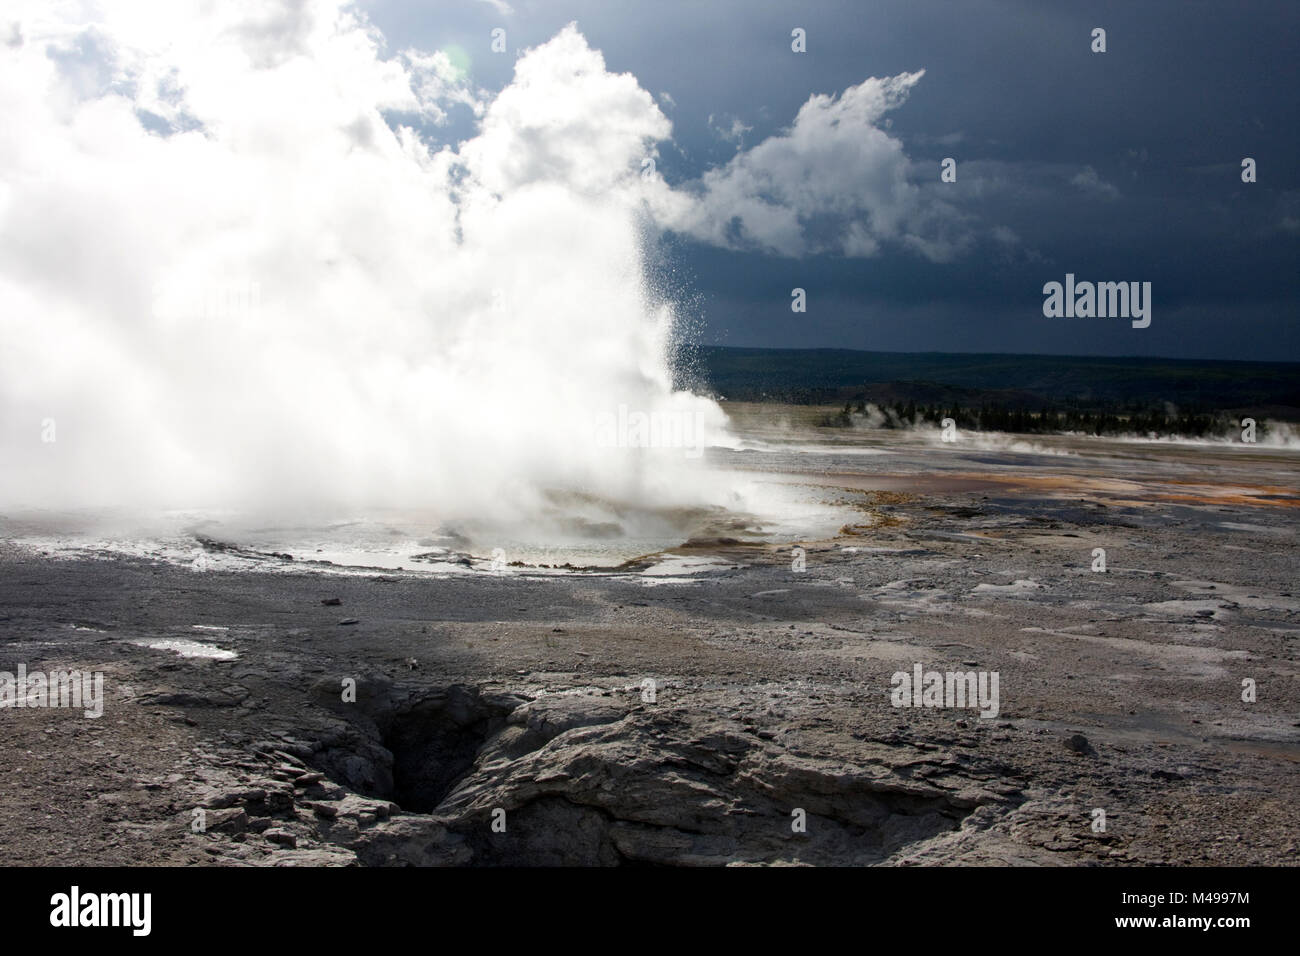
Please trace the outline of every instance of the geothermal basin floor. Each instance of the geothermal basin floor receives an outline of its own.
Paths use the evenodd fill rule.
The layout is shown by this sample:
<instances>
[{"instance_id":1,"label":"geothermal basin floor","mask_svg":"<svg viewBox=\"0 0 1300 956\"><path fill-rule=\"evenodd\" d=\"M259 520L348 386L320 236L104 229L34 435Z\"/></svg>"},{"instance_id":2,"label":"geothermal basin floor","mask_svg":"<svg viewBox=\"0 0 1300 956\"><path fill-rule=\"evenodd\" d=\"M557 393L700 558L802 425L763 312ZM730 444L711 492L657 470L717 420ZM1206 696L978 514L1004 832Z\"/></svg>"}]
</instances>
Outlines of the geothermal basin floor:
<instances>
[{"instance_id":1,"label":"geothermal basin floor","mask_svg":"<svg viewBox=\"0 0 1300 956\"><path fill-rule=\"evenodd\" d=\"M1266 468L1214 448L1139 456L1121 478L1071 459L1054 479L969 456L938 477L878 463L870 480L829 469L780 479L846 487L860 498L837 537L801 542L803 562L787 543L699 541L673 555L697 570L670 578L634 574L532 574L525 568L446 575L207 570L112 553L53 558L12 537L0 542L0 670L103 672L103 716L63 708L0 708L0 837L14 862L58 864L448 865L557 864L1294 864L1300 844L1300 702L1294 460L1269 459ZM921 669L998 674L997 715L971 708L893 706L894 679ZM1106 571L1093 571L1097 548L1106 550Z\"/></svg>"}]
</instances>

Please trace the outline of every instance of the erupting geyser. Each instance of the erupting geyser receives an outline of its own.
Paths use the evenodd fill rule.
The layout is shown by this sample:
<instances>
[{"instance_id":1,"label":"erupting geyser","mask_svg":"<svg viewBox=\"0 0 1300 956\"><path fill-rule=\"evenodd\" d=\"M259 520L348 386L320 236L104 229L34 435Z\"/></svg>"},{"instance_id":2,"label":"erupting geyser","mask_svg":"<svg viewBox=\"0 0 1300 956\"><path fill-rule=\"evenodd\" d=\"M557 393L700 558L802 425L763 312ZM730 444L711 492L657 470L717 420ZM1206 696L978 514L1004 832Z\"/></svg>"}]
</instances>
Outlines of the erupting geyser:
<instances>
[{"instance_id":1,"label":"erupting geyser","mask_svg":"<svg viewBox=\"0 0 1300 956\"><path fill-rule=\"evenodd\" d=\"M298 20L263 22L239 5L163 5L143 14L114 3L90 18L80 9L66 22L42 4L20 6L0 64L0 457L0 504L340 509L390 506L432 508L441 519L526 522L564 499L607 507L679 508L724 504L725 489L688 448L651 448L634 436L601 437L599 426L624 413L688 422L692 447L722 437L726 419L714 402L673 389L669 360L674 324L673 307L648 286L642 248L644 207L672 200L661 178L641 173L670 124L632 76L611 74L573 26L518 59L513 82L494 97L477 90L446 55L382 53L382 37L358 15L336 4L306 6ZM438 126L455 107L474 111L478 130L462 143L437 145Z\"/></svg>"}]
</instances>

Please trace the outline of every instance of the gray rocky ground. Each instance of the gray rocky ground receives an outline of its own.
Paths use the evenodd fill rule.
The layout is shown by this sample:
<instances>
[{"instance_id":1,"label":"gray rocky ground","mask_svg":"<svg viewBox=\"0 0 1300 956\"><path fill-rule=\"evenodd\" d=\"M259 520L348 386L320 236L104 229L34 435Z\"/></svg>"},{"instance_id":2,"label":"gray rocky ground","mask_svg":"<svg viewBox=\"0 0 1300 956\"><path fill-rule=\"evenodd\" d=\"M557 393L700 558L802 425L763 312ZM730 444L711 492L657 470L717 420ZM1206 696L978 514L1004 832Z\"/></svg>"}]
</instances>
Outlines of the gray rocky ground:
<instances>
[{"instance_id":1,"label":"gray rocky ground","mask_svg":"<svg viewBox=\"0 0 1300 956\"><path fill-rule=\"evenodd\" d=\"M541 578L521 568L458 574L194 571L176 564L109 555L54 560L14 540L0 546L0 668L102 670L108 702L98 720L62 708L0 710L0 837L14 862L67 864L438 865L565 864L1288 864L1297 861L1300 739L1294 491L1154 496L1093 483L858 492L858 518L832 540L805 542L806 570L793 571L790 547L703 541L682 552L718 556L727 563L676 582L651 583L638 573L579 573ZM918 663L928 669L998 672L1001 711L991 720L970 709L892 707L891 676ZM229 660L194 658L134 643L151 639L195 639L237 654ZM1096 547L1109 555L1105 574L1090 570ZM1256 682L1256 701L1242 701L1245 678ZM344 680L356 680L356 702L344 701Z\"/></svg>"}]
</instances>

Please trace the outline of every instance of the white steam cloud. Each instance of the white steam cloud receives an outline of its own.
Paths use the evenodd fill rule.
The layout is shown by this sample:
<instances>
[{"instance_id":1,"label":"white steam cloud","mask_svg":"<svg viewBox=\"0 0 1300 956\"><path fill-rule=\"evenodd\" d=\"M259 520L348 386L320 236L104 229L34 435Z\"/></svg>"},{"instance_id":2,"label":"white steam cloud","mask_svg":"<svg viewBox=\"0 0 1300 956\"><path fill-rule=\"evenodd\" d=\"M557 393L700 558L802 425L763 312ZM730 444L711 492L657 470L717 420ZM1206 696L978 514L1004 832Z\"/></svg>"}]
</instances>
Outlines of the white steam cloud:
<instances>
[{"instance_id":1,"label":"white steam cloud","mask_svg":"<svg viewBox=\"0 0 1300 956\"><path fill-rule=\"evenodd\" d=\"M449 518L490 514L509 521L534 515L557 489L604 501L667 507L733 504L727 484L679 449L611 448L592 439L594 423L622 409L686 421L709 442L726 442L725 417L714 403L671 387L673 310L647 283L642 239L652 222L713 241L797 255L836 243L846 254L865 254L893 239L940 258L948 249L908 231L913 212L899 145L871 124L904 96L920 74L867 82L836 98L813 97L790 129L680 191L641 170L672 127L633 76L612 74L573 25L518 59L514 81L493 98L476 89L448 55L410 50L391 55L364 16L342 1L182 3L22 3L6 5L0 40L0 500L3 506L55 504L429 506ZM456 107L473 110L479 131L457 147L432 148L416 127L443 123ZM839 225L838 239L810 239L800 221L832 211L843 195L859 196L864 218Z\"/></svg>"}]
</instances>

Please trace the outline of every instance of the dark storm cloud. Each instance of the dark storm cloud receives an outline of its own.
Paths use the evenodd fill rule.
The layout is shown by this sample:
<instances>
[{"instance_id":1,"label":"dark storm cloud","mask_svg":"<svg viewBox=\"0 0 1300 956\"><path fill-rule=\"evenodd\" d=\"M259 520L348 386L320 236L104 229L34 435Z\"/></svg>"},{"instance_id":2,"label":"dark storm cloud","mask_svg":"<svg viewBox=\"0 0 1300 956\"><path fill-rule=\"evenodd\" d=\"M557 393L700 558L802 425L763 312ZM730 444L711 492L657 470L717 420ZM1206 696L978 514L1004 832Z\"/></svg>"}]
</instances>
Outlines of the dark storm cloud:
<instances>
[{"instance_id":1,"label":"dark storm cloud","mask_svg":"<svg viewBox=\"0 0 1300 956\"><path fill-rule=\"evenodd\" d=\"M673 142L660 148L659 170L671 185L689 184L791 127L801 107L815 94L838 94L868 78L925 70L902 104L876 123L902 146L919 203L946 206L945 228L962 230L961 252L939 262L900 242L882 242L871 256L847 256L812 241L796 256L759 250L729 251L686 238L671 241L668 254L693 278L705 341L750 345L1300 359L1300 337L1293 331L1299 287L1300 183L1294 164L1300 145L1295 124L1300 7L1292 3L1107 2L1064 3L927 0L770 5L745 2L613 4L595 2L519 3L507 15L494 4L379 3L367 8L393 47L441 48L453 44L468 52L474 82L493 90L508 82L514 57L489 52L489 30L504 27L511 50L543 42L572 19L613 70L633 73L673 122ZM1071 272L1087 280L1152 282L1154 302L1151 327L1138 330L1119 320L1044 318L1042 286ZM807 289L809 313L790 312L790 289ZM790 30L806 29L808 52L790 52ZM957 160L957 182L939 182L940 161ZM1257 160L1258 182L1241 182L1242 157ZM437 134L451 138L473 127L466 115ZM1093 27L1106 29L1106 53L1091 52ZM803 220L810 236L820 223Z\"/></svg>"}]
</instances>

